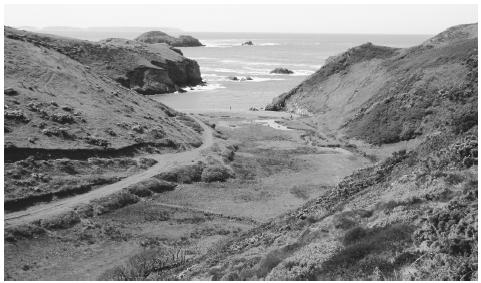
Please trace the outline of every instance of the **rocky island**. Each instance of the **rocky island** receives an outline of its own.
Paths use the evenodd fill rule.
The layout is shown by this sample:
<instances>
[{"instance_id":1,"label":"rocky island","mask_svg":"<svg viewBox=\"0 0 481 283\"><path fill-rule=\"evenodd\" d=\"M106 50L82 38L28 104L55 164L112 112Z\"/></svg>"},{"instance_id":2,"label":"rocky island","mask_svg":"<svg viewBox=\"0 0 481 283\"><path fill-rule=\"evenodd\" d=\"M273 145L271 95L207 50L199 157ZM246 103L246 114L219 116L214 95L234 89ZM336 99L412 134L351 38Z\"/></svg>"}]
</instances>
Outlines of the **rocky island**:
<instances>
[{"instance_id":1,"label":"rocky island","mask_svg":"<svg viewBox=\"0 0 481 283\"><path fill-rule=\"evenodd\" d=\"M282 68L280 67L278 68L273 69L275 70L270 71L271 74L293 74L294 72L286 68Z\"/></svg>"},{"instance_id":2,"label":"rocky island","mask_svg":"<svg viewBox=\"0 0 481 283\"><path fill-rule=\"evenodd\" d=\"M199 40L191 36L187 35L181 35L177 38L160 31L149 31L138 36L135 40L141 42L150 44L159 43L164 43L174 47L191 47L204 46Z\"/></svg>"}]
</instances>

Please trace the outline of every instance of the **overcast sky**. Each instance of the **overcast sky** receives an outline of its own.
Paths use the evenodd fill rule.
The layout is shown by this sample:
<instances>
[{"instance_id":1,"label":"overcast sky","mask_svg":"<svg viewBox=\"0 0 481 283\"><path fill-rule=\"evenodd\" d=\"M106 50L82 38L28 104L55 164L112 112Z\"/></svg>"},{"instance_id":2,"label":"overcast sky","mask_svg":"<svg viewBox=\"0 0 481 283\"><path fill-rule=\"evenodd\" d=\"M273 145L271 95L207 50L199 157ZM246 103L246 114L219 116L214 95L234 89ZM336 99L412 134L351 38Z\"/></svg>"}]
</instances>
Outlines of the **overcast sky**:
<instances>
[{"instance_id":1,"label":"overcast sky","mask_svg":"<svg viewBox=\"0 0 481 283\"><path fill-rule=\"evenodd\" d=\"M435 34L450 26L465 23L477 22L477 5L472 5L5 5L5 24L11 26L34 26L38 27L53 26L73 26L78 27L101 26L138 26L173 27L188 31L251 32L321 33L374 33L397 34Z\"/></svg>"}]
</instances>

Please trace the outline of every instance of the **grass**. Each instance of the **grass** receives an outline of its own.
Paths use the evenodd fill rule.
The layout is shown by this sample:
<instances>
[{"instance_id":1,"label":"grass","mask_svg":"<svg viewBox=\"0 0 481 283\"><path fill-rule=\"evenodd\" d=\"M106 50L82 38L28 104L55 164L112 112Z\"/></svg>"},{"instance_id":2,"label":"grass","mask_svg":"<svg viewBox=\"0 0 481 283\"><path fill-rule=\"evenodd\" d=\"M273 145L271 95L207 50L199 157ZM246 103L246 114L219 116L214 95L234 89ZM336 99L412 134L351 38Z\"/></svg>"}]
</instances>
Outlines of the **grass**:
<instances>
[{"instance_id":1,"label":"grass","mask_svg":"<svg viewBox=\"0 0 481 283\"><path fill-rule=\"evenodd\" d=\"M370 228L355 227L345 232L342 242L344 246L340 250L321 265L312 275L317 280L335 280L340 278L354 280L367 280L372 279L373 273L377 269L387 276L392 274L396 266L392 263L392 259L396 251L411 244L411 235L413 231L411 227L400 224L396 224L391 226L379 228Z\"/></svg>"},{"instance_id":2,"label":"grass","mask_svg":"<svg viewBox=\"0 0 481 283\"><path fill-rule=\"evenodd\" d=\"M205 166L203 162L199 162L193 165L189 165L178 167L168 172L164 172L154 176L155 178L171 182L184 183L191 184L189 183L201 181L202 173Z\"/></svg>"},{"instance_id":3,"label":"grass","mask_svg":"<svg viewBox=\"0 0 481 283\"><path fill-rule=\"evenodd\" d=\"M181 250L168 250L160 248L148 249L128 259L127 263L121 266L116 267L105 272L99 277L99 280L104 281L134 281L145 280L151 273L160 272L176 267L185 263L186 262L185 253Z\"/></svg>"},{"instance_id":4,"label":"grass","mask_svg":"<svg viewBox=\"0 0 481 283\"><path fill-rule=\"evenodd\" d=\"M296 197L300 199L305 200L309 199L309 188L298 186L294 186L288 191Z\"/></svg>"}]
</instances>

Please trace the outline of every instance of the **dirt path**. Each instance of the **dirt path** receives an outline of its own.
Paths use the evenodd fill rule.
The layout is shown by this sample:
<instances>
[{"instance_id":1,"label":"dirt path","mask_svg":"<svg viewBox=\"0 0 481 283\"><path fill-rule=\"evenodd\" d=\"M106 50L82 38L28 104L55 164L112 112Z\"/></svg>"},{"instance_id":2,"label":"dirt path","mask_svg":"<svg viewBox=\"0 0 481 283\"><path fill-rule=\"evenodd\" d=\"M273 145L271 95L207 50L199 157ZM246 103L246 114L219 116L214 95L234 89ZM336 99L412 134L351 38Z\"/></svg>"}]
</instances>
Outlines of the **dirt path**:
<instances>
[{"instance_id":1,"label":"dirt path","mask_svg":"<svg viewBox=\"0 0 481 283\"><path fill-rule=\"evenodd\" d=\"M191 150L178 153L160 154L154 154L146 157L155 159L158 163L145 171L135 175L125 178L120 181L94 190L87 193L64 199L34 206L22 211L5 214L4 225L6 227L19 225L29 223L36 220L42 219L68 211L74 208L80 204L88 203L89 201L103 197L119 191L129 186L152 177L158 174L169 170L177 166L190 164L199 158L202 150L210 147L213 143L213 130L195 117L192 117L203 127L203 144L199 147Z\"/></svg>"}]
</instances>

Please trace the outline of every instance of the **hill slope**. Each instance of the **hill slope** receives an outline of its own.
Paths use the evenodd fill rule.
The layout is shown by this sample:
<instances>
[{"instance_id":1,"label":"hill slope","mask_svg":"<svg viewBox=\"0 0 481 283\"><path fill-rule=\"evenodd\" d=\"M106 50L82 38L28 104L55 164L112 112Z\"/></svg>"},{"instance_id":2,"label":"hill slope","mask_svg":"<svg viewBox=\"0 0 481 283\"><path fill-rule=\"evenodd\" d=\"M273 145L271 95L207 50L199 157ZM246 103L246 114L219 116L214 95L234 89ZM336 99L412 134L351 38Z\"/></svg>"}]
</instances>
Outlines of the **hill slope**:
<instances>
[{"instance_id":1,"label":"hill slope","mask_svg":"<svg viewBox=\"0 0 481 283\"><path fill-rule=\"evenodd\" d=\"M42 46L59 52L89 67L95 72L109 77L125 86L143 94L152 94L173 92L184 86L192 86L202 83L199 67L196 61L185 58L179 52L164 44L158 44L150 45L131 40L117 39L109 39L98 42L93 42L50 35L27 32L5 27L5 37L15 40L29 42L37 46Z\"/></svg>"},{"instance_id":2,"label":"hill slope","mask_svg":"<svg viewBox=\"0 0 481 283\"><path fill-rule=\"evenodd\" d=\"M462 127L469 128L476 119L474 106L477 98L472 91L478 87L472 83L477 73L477 24L453 27L416 47L404 49L397 49L366 44L353 48L338 56L329 59L322 68L294 89L276 98L266 109L271 110L285 110L313 116L320 124L336 131L340 129L350 138L360 138L375 144L390 143L411 139L417 136L428 133L449 122L458 123Z\"/></svg>"},{"instance_id":3,"label":"hill slope","mask_svg":"<svg viewBox=\"0 0 481 283\"><path fill-rule=\"evenodd\" d=\"M360 138L372 143L384 144L418 136L420 143L411 151L402 150L368 168L360 170L340 182L336 187L298 209L227 241L205 256L194 259L181 268L149 274L149 279L220 280L477 280L478 196L477 65L477 25L465 25L452 28L417 47L402 49L363 45L331 59L325 66L293 90L275 99L270 109L293 111L310 115L310 120L335 132L341 130L347 138Z\"/></svg>"},{"instance_id":4,"label":"hill slope","mask_svg":"<svg viewBox=\"0 0 481 283\"><path fill-rule=\"evenodd\" d=\"M81 51L74 54L73 49L91 47L102 51L104 56L115 56L104 50L120 51L116 54L133 54L126 48L111 48L105 45L84 42L79 45L77 41L40 36L16 31L7 28L5 39L5 89L4 93L5 109L5 160L26 158L25 154L32 154L36 151L49 150L53 154L55 150L72 151L82 155L81 150L92 150L103 151L107 149L119 149L150 144L172 147L173 146L188 147L200 142L199 134L186 124L190 123L188 118L160 103L154 101L120 85L108 77L110 70ZM75 60L77 57L86 64Z\"/></svg>"}]
</instances>

